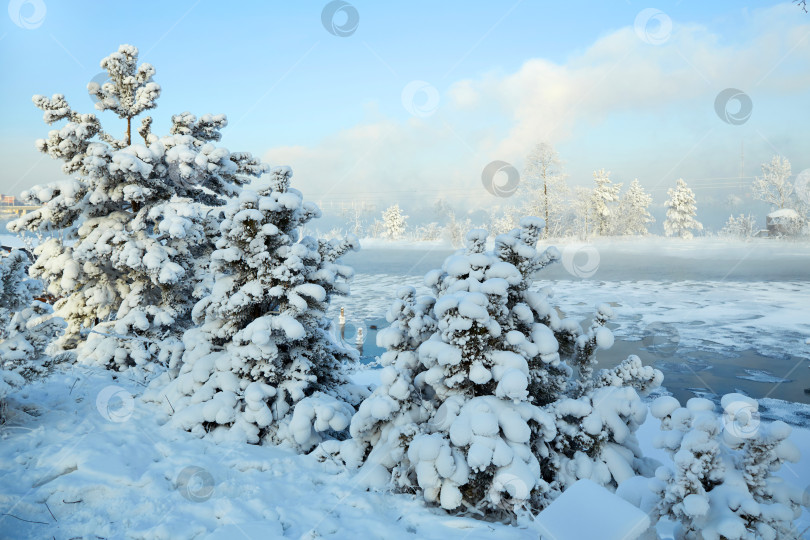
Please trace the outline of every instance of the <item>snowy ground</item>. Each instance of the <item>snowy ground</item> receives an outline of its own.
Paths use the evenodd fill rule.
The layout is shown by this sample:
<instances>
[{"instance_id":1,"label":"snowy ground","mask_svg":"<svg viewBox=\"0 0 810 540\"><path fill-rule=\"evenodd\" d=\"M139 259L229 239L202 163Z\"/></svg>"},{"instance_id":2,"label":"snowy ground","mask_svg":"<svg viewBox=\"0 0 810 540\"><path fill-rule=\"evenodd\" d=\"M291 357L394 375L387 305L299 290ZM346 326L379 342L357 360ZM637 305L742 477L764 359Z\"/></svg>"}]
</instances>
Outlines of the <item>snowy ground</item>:
<instances>
[{"instance_id":1,"label":"snowy ground","mask_svg":"<svg viewBox=\"0 0 810 540\"><path fill-rule=\"evenodd\" d=\"M10 396L7 424L0 429L0 538L455 538L539 538L534 524L517 527L449 516L405 494L371 493L358 488L355 474L278 448L216 445L163 426L166 417L153 404L141 402L142 383L98 369L70 368ZM693 393L712 397L738 388L761 400L765 419L781 418L795 427L793 440L803 451L802 462L782 468L784 478L810 490L810 407L794 402L807 401L810 349L803 340L810 335L810 251L806 245L767 243L749 253L751 245L739 244L725 247L705 241L655 247L654 242L597 246L601 261L594 275L585 280L558 267L536 286L554 285L561 310L573 316L586 316L594 304L611 301L617 313L614 330L619 339L605 361L634 351L666 372L665 386L682 400ZM346 261L359 268L351 297L336 301L334 315L342 304L350 324L367 328L366 352L373 356L373 325L379 326L395 289L406 283L422 288L423 271L440 265L448 249L435 247L422 253L411 250L366 250ZM646 454L657 456L649 443L658 423L653 420L641 427L640 435ZM671 275L678 259L688 271L680 278ZM365 370L356 376L373 382L376 370ZM803 513L800 530L810 526L810 513ZM723 276L729 268L747 268L742 274Z\"/></svg>"},{"instance_id":2,"label":"snowy ground","mask_svg":"<svg viewBox=\"0 0 810 540\"><path fill-rule=\"evenodd\" d=\"M0 537L5 538L260 538L426 538L493 539L539 538L535 523L513 526L449 516L406 494L367 492L357 487L357 476L334 465L272 447L217 445L162 425L166 419L156 406L138 399L144 388L136 380L114 377L112 373L97 369L71 368L12 396L9 421L0 431ZM783 469L783 477L798 485L810 484L810 452L805 452L800 463ZM657 421L651 419L640 430L646 453L658 456L649 444ZM801 449L810 448L810 429L796 429L793 439ZM800 528L810 526L810 515L805 511ZM374 379L374 373L362 373L366 379Z\"/></svg>"},{"instance_id":3,"label":"snowy ground","mask_svg":"<svg viewBox=\"0 0 810 540\"><path fill-rule=\"evenodd\" d=\"M535 531L449 516L407 495L367 492L357 488L354 473L282 449L244 445L234 446L218 445L160 425L166 420L154 405L138 400L143 387L131 379L114 380L111 373L95 369L76 369L36 384L14 398L12 406L26 409L28 413L14 412L8 424L0 429L0 538L219 538L223 539L320 538L538 538ZM116 395L106 402L110 385L118 388Z\"/></svg>"}]
</instances>

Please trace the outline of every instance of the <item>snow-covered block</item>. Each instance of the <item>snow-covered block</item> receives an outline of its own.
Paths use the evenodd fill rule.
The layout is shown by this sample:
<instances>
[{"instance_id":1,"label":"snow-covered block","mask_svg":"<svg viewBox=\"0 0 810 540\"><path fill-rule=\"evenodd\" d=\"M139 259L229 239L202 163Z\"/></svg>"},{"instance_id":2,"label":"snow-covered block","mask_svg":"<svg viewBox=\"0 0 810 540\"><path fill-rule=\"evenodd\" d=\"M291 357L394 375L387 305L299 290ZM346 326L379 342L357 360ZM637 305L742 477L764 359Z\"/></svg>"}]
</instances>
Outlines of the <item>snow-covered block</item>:
<instances>
[{"instance_id":1,"label":"snow-covered block","mask_svg":"<svg viewBox=\"0 0 810 540\"><path fill-rule=\"evenodd\" d=\"M605 540L636 540L650 527L650 519L648 515L630 503L590 480L581 479L569 487L538 516L537 523L543 540L576 540L590 538Z\"/></svg>"}]
</instances>

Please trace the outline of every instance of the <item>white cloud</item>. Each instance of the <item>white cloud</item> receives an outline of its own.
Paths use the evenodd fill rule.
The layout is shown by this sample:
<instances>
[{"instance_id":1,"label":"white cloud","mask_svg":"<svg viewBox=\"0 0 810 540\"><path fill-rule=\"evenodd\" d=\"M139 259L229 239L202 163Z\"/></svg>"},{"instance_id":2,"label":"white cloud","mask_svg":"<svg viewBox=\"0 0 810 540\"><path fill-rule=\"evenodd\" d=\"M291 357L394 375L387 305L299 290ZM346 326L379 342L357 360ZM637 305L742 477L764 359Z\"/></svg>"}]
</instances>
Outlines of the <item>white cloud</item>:
<instances>
[{"instance_id":1,"label":"white cloud","mask_svg":"<svg viewBox=\"0 0 810 540\"><path fill-rule=\"evenodd\" d=\"M703 26L676 22L669 42L657 47L640 41L630 26L611 33L562 65L540 58L527 60L517 72L456 81L444 94L438 112L428 118L403 121L388 119L364 123L331 135L311 147L283 147L270 149L264 156L272 163L292 165L300 186L311 199L361 198L427 203L440 196L480 205L495 202L480 184L481 168L496 158L522 166L522 158L537 141L545 140L574 149L563 157L581 177L585 170L604 166L625 177L653 178L656 182L668 173L687 173L701 166L707 171L723 170L728 164L710 161L726 159L725 148L739 146L740 137L759 139L762 155L775 151L769 141L780 141L777 151L797 151L807 134L805 125L754 115L746 126L726 126L713 112L714 98L721 89L737 86L753 97L756 106L782 97L787 101L779 110L789 121L806 108L805 98L796 94L810 87L810 26L790 4L748 14L747 27L736 32L751 37L743 43L729 44ZM616 130L608 136L602 135L603 149L576 145L607 126ZM624 156L613 163L597 163L592 160L609 152L608 143ZM648 149L654 136L657 156L642 155L627 157ZM702 140L705 147L694 151L693 144Z\"/></svg>"}]
</instances>

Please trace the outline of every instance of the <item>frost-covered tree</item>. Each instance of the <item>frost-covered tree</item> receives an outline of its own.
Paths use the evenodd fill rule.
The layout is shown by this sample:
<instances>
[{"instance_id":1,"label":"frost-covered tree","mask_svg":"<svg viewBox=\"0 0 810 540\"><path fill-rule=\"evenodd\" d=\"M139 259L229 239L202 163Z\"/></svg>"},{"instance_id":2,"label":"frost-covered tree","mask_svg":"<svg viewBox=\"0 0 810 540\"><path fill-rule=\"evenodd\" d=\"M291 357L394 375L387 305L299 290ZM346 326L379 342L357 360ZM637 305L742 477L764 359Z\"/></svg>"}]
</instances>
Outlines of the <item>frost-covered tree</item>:
<instances>
[{"instance_id":1,"label":"frost-covered tree","mask_svg":"<svg viewBox=\"0 0 810 540\"><path fill-rule=\"evenodd\" d=\"M762 175L755 178L753 185L753 193L755 198L769 204L775 209L789 208L793 206L792 197L794 189L794 184L789 181L792 174L791 169L791 163L785 158L777 155L772 158L771 163L765 163L761 165Z\"/></svg>"},{"instance_id":2,"label":"frost-covered tree","mask_svg":"<svg viewBox=\"0 0 810 540\"><path fill-rule=\"evenodd\" d=\"M644 392L660 384L661 374L632 356L615 368L594 373L596 349L611 347L614 336L604 325L611 315L609 307L600 307L592 325L584 331L576 320L560 319L549 301L549 290L531 290L533 275L560 257L556 248L536 249L544 224L540 218L523 218L520 228L496 238L494 251L485 251L486 230L472 230L467 237L467 248L448 258L441 269L430 272L425 279L434 296L417 298L412 288L401 289L387 317L392 326L378 335L378 345L383 346L381 384L360 406L351 423L352 440L342 444L330 443L322 450L349 463L365 456L363 479L381 488L390 482L400 490L419 490L426 500L447 509L504 518L528 508L539 509L578 478L591 478L612 489L644 463L633 433L644 419L647 410L633 386Z\"/></svg>"},{"instance_id":3,"label":"frost-covered tree","mask_svg":"<svg viewBox=\"0 0 810 540\"><path fill-rule=\"evenodd\" d=\"M34 104L43 110L45 123L66 122L35 143L40 151L64 162L61 170L72 179L30 189L23 197L41 207L9 225L10 230L62 231L38 246L31 274L45 281L49 292L59 299L54 307L69 325L60 345L69 350L78 347L78 359L119 369L160 359L166 362L182 350L178 337L190 324L190 309L207 288L199 269L213 246L208 234L215 230L215 218L208 207L237 192L239 187L268 169L248 153L233 153L215 145L227 123L225 115L205 115L199 118L189 113L172 116L170 135L159 137L151 133L151 117L144 118L138 131L144 143L132 143L131 124L136 115L155 106L161 88L152 80L155 70L150 64L137 65L138 49L124 44L100 63L111 79L101 87L90 82L87 90L98 99L96 109L113 112L128 123L124 139L117 139L103 128L97 116L74 111L61 94L34 97Z\"/></svg>"},{"instance_id":4,"label":"frost-covered tree","mask_svg":"<svg viewBox=\"0 0 810 540\"><path fill-rule=\"evenodd\" d=\"M0 388L0 400L8 389L8 385L19 386L23 382L44 374L55 360L46 355L46 349L50 343L62 330L64 323L60 318L53 316L51 306L34 298L42 292L42 285L40 281L28 277L27 268L30 264L28 257L23 251L14 250L0 258Z\"/></svg>"},{"instance_id":5,"label":"frost-covered tree","mask_svg":"<svg viewBox=\"0 0 810 540\"><path fill-rule=\"evenodd\" d=\"M595 186L591 194L591 202L590 200L591 211L594 221L594 229L597 234L604 235L608 233L610 226L611 220L615 212L614 203L619 202L619 194L622 184L613 184L610 179L610 172L601 169L593 173Z\"/></svg>"},{"instance_id":6,"label":"frost-covered tree","mask_svg":"<svg viewBox=\"0 0 810 540\"><path fill-rule=\"evenodd\" d=\"M444 228L444 232L445 236L452 246L457 248L463 246L466 233L469 231L472 226L472 221L468 218L460 219L456 217L455 212L450 211L447 222Z\"/></svg>"},{"instance_id":7,"label":"frost-covered tree","mask_svg":"<svg viewBox=\"0 0 810 540\"><path fill-rule=\"evenodd\" d=\"M357 237L362 237L366 228L367 219L370 213L370 209L364 204L357 205L353 203L351 206L341 211L341 216L346 222L350 233Z\"/></svg>"},{"instance_id":8,"label":"frost-covered tree","mask_svg":"<svg viewBox=\"0 0 810 540\"><path fill-rule=\"evenodd\" d=\"M300 236L301 227L321 214L313 203L304 202L300 192L288 186L292 172L287 166L272 170L270 187L257 192L245 190L226 207L211 265L215 281L211 292L194 306L194 319L200 326L187 331L183 337L186 347L177 377L164 387L165 381L156 383L157 393L153 398L173 414L172 424L201 436L209 432L216 440L231 439L256 443L264 441L287 444L306 451L326 437L339 437L348 427L357 400L346 387L341 365L356 359L356 352L336 344L325 313L333 294L347 294L351 268L338 264L338 259L348 251L359 247L355 237L325 241Z\"/></svg>"},{"instance_id":9,"label":"frost-covered tree","mask_svg":"<svg viewBox=\"0 0 810 540\"><path fill-rule=\"evenodd\" d=\"M668 199L665 204L667 208L667 218L664 223L665 234L668 236L678 236L685 239L689 239L693 237L692 230L703 230L703 225L695 219L696 213L695 197L694 193L687 185L683 179L679 179L675 188L671 188L667 190Z\"/></svg>"},{"instance_id":10,"label":"frost-covered tree","mask_svg":"<svg viewBox=\"0 0 810 540\"><path fill-rule=\"evenodd\" d=\"M756 219L751 215L740 214L738 217L731 215L720 232L721 236L744 238L750 238L757 232Z\"/></svg>"},{"instance_id":11,"label":"frost-covered tree","mask_svg":"<svg viewBox=\"0 0 810 540\"><path fill-rule=\"evenodd\" d=\"M408 216L404 215L398 204L394 204L383 211L382 216L383 224L385 231L385 237L391 240L395 240L399 239L404 235L406 227L406 220Z\"/></svg>"},{"instance_id":12,"label":"frost-covered tree","mask_svg":"<svg viewBox=\"0 0 810 540\"><path fill-rule=\"evenodd\" d=\"M520 187L524 204L521 210L521 215L533 215L542 216L547 224L543 234L547 236L561 236L565 212L565 202L569 191L563 170L563 164L556 150L548 143L538 143L528 155ZM506 232L517 226L517 221L512 226L501 232Z\"/></svg>"},{"instance_id":13,"label":"frost-covered tree","mask_svg":"<svg viewBox=\"0 0 810 540\"><path fill-rule=\"evenodd\" d=\"M740 394L729 394L722 397L723 416L718 418L713 402L702 398L691 398L683 408L675 398L668 396L656 399L651 406L651 413L661 421L661 433L654 442L657 447L665 449L672 458L672 465L657 468L654 479L648 483L658 499L650 513L677 521L680 526L675 538L691 540L723 540L798 538L800 534L792 522L801 515L802 490L773 475L786 461L795 462L799 460L799 450L788 438L792 429L782 421L760 425L757 401Z\"/></svg>"},{"instance_id":14,"label":"frost-covered tree","mask_svg":"<svg viewBox=\"0 0 810 540\"><path fill-rule=\"evenodd\" d=\"M441 239L442 229L437 222L430 222L423 226L417 227L413 236L418 240L423 241L433 241Z\"/></svg>"},{"instance_id":15,"label":"frost-covered tree","mask_svg":"<svg viewBox=\"0 0 810 540\"><path fill-rule=\"evenodd\" d=\"M634 179L629 186L627 191L621 198L614 222L615 226L614 233L624 235L648 235L647 225L655 221L648 210L653 198L644 191L638 180Z\"/></svg>"},{"instance_id":16,"label":"frost-covered tree","mask_svg":"<svg viewBox=\"0 0 810 540\"><path fill-rule=\"evenodd\" d=\"M472 221L467 217L459 218L453 208L441 198L434 206L434 211L439 218L444 221L443 234L444 238L454 247L458 248L463 246L466 233L472 228Z\"/></svg>"},{"instance_id":17,"label":"frost-covered tree","mask_svg":"<svg viewBox=\"0 0 810 540\"><path fill-rule=\"evenodd\" d=\"M497 206L490 209L489 221L491 225L492 233L497 236L497 235L509 232L518 226L519 220L522 215L517 207L509 205ZM464 243L459 243L456 247L462 247ZM465 232L473 227L468 227Z\"/></svg>"},{"instance_id":18,"label":"frost-covered tree","mask_svg":"<svg viewBox=\"0 0 810 540\"><path fill-rule=\"evenodd\" d=\"M585 239L593 232L595 219L592 206L593 190L582 186L575 186L571 203L571 211L572 217L569 232L573 235Z\"/></svg>"},{"instance_id":19,"label":"frost-covered tree","mask_svg":"<svg viewBox=\"0 0 810 540\"><path fill-rule=\"evenodd\" d=\"M372 238L380 238L384 235L385 229L382 220L376 219L368 225L367 232L368 236Z\"/></svg>"},{"instance_id":20,"label":"frost-covered tree","mask_svg":"<svg viewBox=\"0 0 810 540\"><path fill-rule=\"evenodd\" d=\"M730 211L732 215L737 208L742 205L744 199L734 194L728 194L724 200L724 206Z\"/></svg>"}]
</instances>

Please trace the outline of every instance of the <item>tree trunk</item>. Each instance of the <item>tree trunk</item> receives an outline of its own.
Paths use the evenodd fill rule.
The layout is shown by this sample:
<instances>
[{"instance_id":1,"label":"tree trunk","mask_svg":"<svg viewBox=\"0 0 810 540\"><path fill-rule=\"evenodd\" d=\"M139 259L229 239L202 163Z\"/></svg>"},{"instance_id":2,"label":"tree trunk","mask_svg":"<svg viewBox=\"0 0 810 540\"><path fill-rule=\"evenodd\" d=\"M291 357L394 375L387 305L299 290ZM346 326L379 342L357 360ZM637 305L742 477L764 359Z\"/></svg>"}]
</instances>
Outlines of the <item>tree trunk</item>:
<instances>
[{"instance_id":1,"label":"tree trunk","mask_svg":"<svg viewBox=\"0 0 810 540\"><path fill-rule=\"evenodd\" d=\"M129 116L127 119L127 125L126 140L127 146L131 145L131 119Z\"/></svg>"},{"instance_id":2,"label":"tree trunk","mask_svg":"<svg viewBox=\"0 0 810 540\"><path fill-rule=\"evenodd\" d=\"M549 217L548 200L547 187L547 183L544 179L544 194L545 216L546 225L545 230L545 235L546 239L549 235Z\"/></svg>"}]
</instances>

